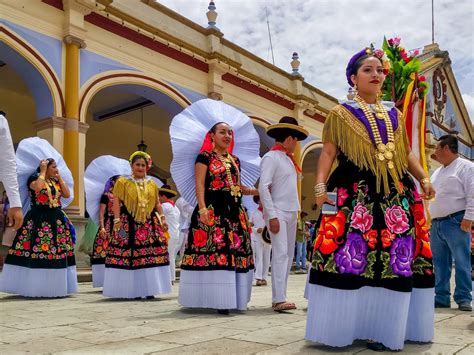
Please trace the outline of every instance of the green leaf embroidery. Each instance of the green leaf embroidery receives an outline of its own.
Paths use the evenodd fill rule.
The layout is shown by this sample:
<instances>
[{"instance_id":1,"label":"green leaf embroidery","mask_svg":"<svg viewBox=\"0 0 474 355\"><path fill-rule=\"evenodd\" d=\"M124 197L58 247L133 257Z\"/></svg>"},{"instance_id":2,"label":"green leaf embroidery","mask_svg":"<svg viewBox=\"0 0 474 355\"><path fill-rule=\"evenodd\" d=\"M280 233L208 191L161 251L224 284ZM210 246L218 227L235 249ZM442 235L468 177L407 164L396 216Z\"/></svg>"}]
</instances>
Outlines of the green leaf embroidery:
<instances>
[{"instance_id":1,"label":"green leaf embroidery","mask_svg":"<svg viewBox=\"0 0 474 355\"><path fill-rule=\"evenodd\" d=\"M413 273L422 275L424 274L423 271L424 268L431 268L432 264L430 262L425 259L421 257L417 257L413 263L412 268Z\"/></svg>"},{"instance_id":2,"label":"green leaf embroidery","mask_svg":"<svg viewBox=\"0 0 474 355\"><path fill-rule=\"evenodd\" d=\"M333 273L337 273L336 268L336 264L334 258L334 253L328 260L325 265L324 270L325 271Z\"/></svg>"},{"instance_id":3,"label":"green leaf embroidery","mask_svg":"<svg viewBox=\"0 0 474 355\"><path fill-rule=\"evenodd\" d=\"M363 277L373 279L374 275L374 273L373 266L376 260L376 251L372 251L367 255L367 259L368 263L364 272L360 275L363 276Z\"/></svg>"},{"instance_id":4,"label":"green leaf embroidery","mask_svg":"<svg viewBox=\"0 0 474 355\"><path fill-rule=\"evenodd\" d=\"M382 250L381 254L381 258L383 265L383 269L381 277L384 278L395 278L398 277L394 274L392 269L390 265L390 254L387 252L383 252Z\"/></svg>"},{"instance_id":5,"label":"green leaf embroidery","mask_svg":"<svg viewBox=\"0 0 474 355\"><path fill-rule=\"evenodd\" d=\"M316 270L319 270L318 266L324 262L324 259L320 251L319 250L314 252L312 260L312 268Z\"/></svg>"}]
</instances>

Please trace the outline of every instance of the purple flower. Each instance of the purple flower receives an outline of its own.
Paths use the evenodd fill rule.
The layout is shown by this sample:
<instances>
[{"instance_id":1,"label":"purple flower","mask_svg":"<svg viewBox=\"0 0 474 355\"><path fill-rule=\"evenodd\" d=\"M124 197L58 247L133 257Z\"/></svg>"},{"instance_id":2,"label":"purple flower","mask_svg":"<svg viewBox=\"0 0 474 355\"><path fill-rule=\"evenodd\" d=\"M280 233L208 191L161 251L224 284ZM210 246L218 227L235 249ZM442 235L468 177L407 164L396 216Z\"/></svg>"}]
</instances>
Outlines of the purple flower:
<instances>
[{"instance_id":1,"label":"purple flower","mask_svg":"<svg viewBox=\"0 0 474 355\"><path fill-rule=\"evenodd\" d=\"M358 275L364 272L367 265L367 256L368 248L366 243L363 239L361 235L357 233L348 233L346 242L343 247L339 249L335 255L335 262L341 274L342 273L348 273Z\"/></svg>"},{"instance_id":2,"label":"purple flower","mask_svg":"<svg viewBox=\"0 0 474 355\"><path fill-rule=\"evenodd\" d=\"M390 265L392 269L394 274L401 276L408 277L412 275L411 265L413 258L413 246L414 242L411 237L406 236L397 238L393 241L390 251Z\"/></svg>"}]
</instances>

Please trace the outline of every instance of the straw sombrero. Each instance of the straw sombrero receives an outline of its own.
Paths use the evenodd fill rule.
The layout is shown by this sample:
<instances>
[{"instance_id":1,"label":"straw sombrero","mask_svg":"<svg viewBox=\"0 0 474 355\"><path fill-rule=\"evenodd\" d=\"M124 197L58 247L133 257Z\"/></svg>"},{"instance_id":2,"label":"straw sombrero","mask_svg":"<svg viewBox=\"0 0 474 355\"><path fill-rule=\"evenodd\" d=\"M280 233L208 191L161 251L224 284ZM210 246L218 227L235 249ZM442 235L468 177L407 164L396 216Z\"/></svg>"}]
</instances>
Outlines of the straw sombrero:
<instances>
[{"instance_id":1,"label":"straw sombrero","mask_svg":"<svg viewBox=\"0 0 474 355\"><path fill-rule=\"evenodd\" d=\"M297 120L293 117L285 116L280 119L279 123L268 126L266 130L267 135L275 139L279 137L288 133L293 137L296 137L299 141L303 140L307 138L309 133L306 129L299 125Z\"/></svg>"}]
</instances>

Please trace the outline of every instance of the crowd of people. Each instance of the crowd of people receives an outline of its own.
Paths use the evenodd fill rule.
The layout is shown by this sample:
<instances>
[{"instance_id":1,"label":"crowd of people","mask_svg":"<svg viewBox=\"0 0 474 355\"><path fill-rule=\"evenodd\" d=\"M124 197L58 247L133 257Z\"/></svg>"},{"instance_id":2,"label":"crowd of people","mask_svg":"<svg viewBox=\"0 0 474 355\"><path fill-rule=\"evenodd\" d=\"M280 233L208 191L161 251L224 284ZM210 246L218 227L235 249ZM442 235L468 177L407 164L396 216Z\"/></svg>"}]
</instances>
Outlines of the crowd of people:
<instances>
[{"instance_id":1,"label":"crowd of people","mask_svg":"<svg viewBox=\"0 0 474 355\"><path fill-rule=\"evenodd\" d=\"M450 278L453 261L456 274L454 300L461 311L471 311L472 288L469 258L474 205L474 163L459 157L456 136L441 136L434 157L441 165L430 178L410 149L404 118L391 102L380 101L379 95L384 79L384 58L371 48L365 48L350 58L346 71L347 81L357 94L330 110L324 125L322 150L317 165L314 200L320 209L324 204L337 206L336 214L320 214L317 221L306 221L299 202L298 181L302 172L294 156L295 147L309 135L295 118L286 116L265 131L276 143L261 159L258 136L249 117L222 102L207 99L196 102L174 118L170 130L173 158L171 173L177 192L168 185L160 186L147 174L153 162L147 152L137 151L129 156L126 173L116 174L112 170L102 173L103 191L95 192L97 231L94 235L91 253L94 287L102 287L104 297L141 299L169 293L175 278L175 257L180 254L179 304L187 308L210 308L224 315L236 310L245 311L251 298L252 285L267 286L271 267L271 308L278 312L295 310L298 306L287 297L288 279L291 268L309 274L304 296L308 299L306 339L333 347L347 346L357 339L364 339L371 350L402 349L406 340L430 342L434 335L434 308L451 306ZM42 151L46 141L25 140L19 147L15 158L7 121L2 115L0 121L0 164L0 176L9 199L8 224L17 230L3 267L0 291L30 297L64 297L78 290L74 255L75 231L64 209L73 187L60 156L43 156L33 164L22 159L21 151ZM252 196L257 208L249 217L243 202L243 195ZM16 163L29 174L18 187ZM423 200L430 201L431 229ZM329 199L327 192L336 192L336 200Z\"/></svg>"}]
</instances>

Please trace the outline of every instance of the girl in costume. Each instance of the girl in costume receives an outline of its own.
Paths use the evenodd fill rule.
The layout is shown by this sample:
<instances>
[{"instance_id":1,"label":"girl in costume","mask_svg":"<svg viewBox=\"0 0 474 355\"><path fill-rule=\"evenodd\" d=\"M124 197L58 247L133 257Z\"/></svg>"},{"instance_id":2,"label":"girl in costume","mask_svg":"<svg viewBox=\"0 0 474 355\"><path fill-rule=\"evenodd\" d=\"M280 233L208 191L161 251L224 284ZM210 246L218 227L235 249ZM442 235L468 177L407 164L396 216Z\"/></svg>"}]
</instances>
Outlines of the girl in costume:
<instances>
[{"instance_id":1,"label":"girl in costume","mask_svg":"<svg viewBox=\"0 0 474 355\"><path fill-rule=\"evenodd\" d=\"M174 118L170 130L174 153L171 171L179 191L187 201L198 201L191 219L186 249L182 259L180 280L179 303L185 307L217 309L220 314L228 314L230 309L246 310L250 298L254 266L250 235L250 225L242 204L242 194L255 194L256 190L244 186L247 182L254 183L258 176L253 169L259 163L258 154L259 141L258 136L249 118L239 111L221 102L207 99L199 101ZM201 123L193 139L201 139L201 150L194 156L195 172L195 181L189 182L184 175L185 165L180 165L186 152L179 139L183 133L189 134L189 126L197 122ZM240 142L249 142L238 147L248 149L244 154L247 166L245 173L237 154L233 154L233 148L237 141L237 134L242 134ZM188 183L193 183L193 194L187 189ZM191 168L192 160L187 161L187 169ZM232 122L237 128L237 133L232 130ZM187 132L182 132L182 127L186 127ZM202 129L207 126L207 131Z\"/></svg>"},{"instance_id":2,"label":"girl in costume","mask_svg":"<svg viewBox=\"0 0 474 355\"><path fill-rule=\"evenodd\" d=\"M131 176L122 176L117 179L113 191L113 229L106 252L103 292L105 297L120 298L152 298L158 294L171 293L171 286L167 240L164 234L168 229L161 205L158 198L158 187L155 182L146 175L152 164L151 158L146 152L137 151L130 156L129 160L132 171Z\"/></svg>"},{"instance_id":3,"label":"girl in costume","mask_svg":"<svg viewBox=\"0 0 474 355\"><path fill-rule=\"evenodd\" d=\"M421 183L424 198L431 199L435 193L427 175L410 149L406 132L404 118L391 102L382 102L378 99L387 69L383 51L367 48L354 55L349 62L346 72L348 83L358 91L353 99L342 103L331 110L325 122L323 133L324 145L319 159L315 190L316 203L320 206L324 203L337 204L337 215L323 215L319 222L307 291L308 301L308 313L306 339L332 346L348 346L356 339L368 340L368 347L373 350L402 349L405 340L428 342L433 338L434 311L433 296L434 281L428 231L421 198L409 173ZM329 201L326 191L337 191L337 201ZM331 167L337 159L337 166L328 179Z\"/></svg>"},{"instance_id":4,"label":"girl in costume","mask_svg":"<svg viewBox=\"0 0 474 355\"><path fill-rule=\"evenodd\" d=\"M107 182L104 189L104 192L101 197L99 207L99 226L97 234L96 234L92 250L92 254L90 260L92 268L93 287L103 287L105 263L106 254L113 226L113 205L114 201L113 190L116 180L120 177L117 175L113 175Z\"/></svg>"},{"instance_id":5,"label":"girl in costume","mask_svg":"<svg viewBox=\"0 0 474 355\"><path fill-rule=\"evenodd\" d=\"M6 258L0 285L0 291L30 297L64 297L77 291L77 277L73 243L74 229L62 208L61 198L70 198L73 187L70 173L60 155L50 146L48 142L38 138L34 138L21 141L17 151L19 173L24 174L31 165L33 151L37 154L53 154L56 159L51 158L41 159L36 170L33 174L29 173L26 183L19 176L19 181L22 181L21 192L23 203L28 203L29 210L25 216L23 225L18 231ZM63 178L58 167L59 159L64 172L68 175L69 187Z\"/></svg>"}]
</instances>

